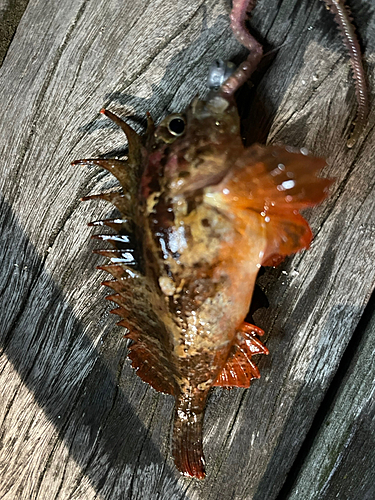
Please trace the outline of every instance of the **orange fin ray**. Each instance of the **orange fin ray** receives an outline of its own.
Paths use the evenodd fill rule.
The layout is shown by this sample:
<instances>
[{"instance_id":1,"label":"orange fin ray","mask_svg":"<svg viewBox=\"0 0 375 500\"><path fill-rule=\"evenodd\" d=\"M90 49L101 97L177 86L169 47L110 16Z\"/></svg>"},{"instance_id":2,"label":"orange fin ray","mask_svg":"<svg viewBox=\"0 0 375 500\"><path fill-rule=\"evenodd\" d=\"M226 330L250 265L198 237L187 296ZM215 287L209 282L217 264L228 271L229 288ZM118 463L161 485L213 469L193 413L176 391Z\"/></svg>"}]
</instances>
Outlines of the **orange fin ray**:
<instances>
[{"instance_id":1,"label":"orange fin ray","mask_svg":"<svg viewBox=\"0 0 375 500\"><path fill-rule=\"evenodd\" d=\"M120 257L122 252L120 251L122 250L114 249L103 249L105 250L99 249L93 250L94 255L95 254L101 255L108 258L109 259Z\"/></svg>"},{"instance_id":2,"label":"orange fin ray","mask_svg":"<svg viewBox=\"0 0 375 500\"><path fill-rule=\"evenodd\" d=\"M283 261L286 256L304 249L308 249L313 238L313 234L309 225L305 218L297 212L292 214L278 216L277 214L270 216L270 220L267 226L267 246L264 257L261 263L264 266L274 266Z\"/></svg>"},{"instance_id":3,"label":"orange fin ray","mask_svg":"<svg viewBox=\"0 0 375 500\"><path fill-rule=\"evenodd\" d=\"M127 314L127 310L125 308L121 307L117 307L117 308L111 310L110 313L118 316L123 317Z\"/></svg>"},{"instance_id":4,"label":"orange fin ray","mask_svg":"<svg viewBox=\"0 0 375 500\"><path fill-rule=\"evenodd\" d=\"M118 234L96 234L91 236L91 239L95 239L104 241L108 241L112 244L118 245L119 243L123 245L124 244L128 244L130 243L130 239L129 235L124 234L120 234L116 233Z\"/></svg>"},{"instance_id":5,"label":"orange fin ray","mask_svg":"<svg viewBox=\"0 0 375 500\"><path fill-rule=\"evenodd\" d=\"M93 221L87 224L90 227L102 227L106 226L114 230L121 235L129 235L134 233L134 222L129 218L120 218L100 220Z\"/></svg>"},{"instance_id":6,"label":"orange fin ray","mask_svg":"<svg viewBox=\"0 0 375 500\"><path fill-rule=\"evenodd\" d=\"M97 269L103 270L111 274L114 278L121 279L125 282L124 278L129 280L134 279L140 278L140 275L132 268L123 265L113 264L107 264L105 265L97 266Z\"/></svg>"},{"instance_id":7,"label":"orange fin ray","mask_svg":"<svg viewBox=\"0 0 375 500\"><path fill-rule=\"evenodd\" d=\"M297 211L318 204L325 199L333 179L316 177L318 173L326 164L324 159L311 156L304 151L276 145L262 146L255 144L241 154L233 167L218 186L212 190L220 193L219 207L237 215L245 220L248 209L261 215L260 222L265 226L267 245L262 263L264 265L274 265L279 262L287 255L308 247L313 237L308 223Z\"/></svg>"},{"instance_id":8,"label":"orange fin ray","mask_svg":"<svg viewBox=\"0 0 375 500\"><path fill-rule=\"evenodd\" d=\"M228 201L235 207L255 210L261 213L268 205L268 210L278 213L289 212L294 212L319 203L325 199L327 195L328 188L332 183L334 179L321 178L317 177L318 172L326 165L325 159L311 156L306 153L296 152L292 148L275 145L261 146L255 143L239 157L234 166L220 184L220 188L226 188Z\"/></svg>"},{"instance_id":9,"label":"orange fin ray","mask_svg":"<svg viewBox=\"0 0 375 500\"><path fill-rule=\"evenodd\" d=\"M233 350L226 364L215 381L214 386L229 387L239 387L246 388L250 386L251 379L260 378L260 373L258 368L252 360L252 356L259 354L268 354L269 352L262 342L255 335L263 335L264 332L259 328L248 323L243 323L238 331L238 340L234 345Z\"/></svg>"},{"instance_id":10,"label":"orange fin ray","mask_svg":"<svg viewBox=\"0 0 375 500\"><path fill-rule=\"evenodd\" d=\"M132 362L131 365L135 370L138 376L145 382L152 386L156 391L172 395L176 394L176 389L174 380L170 375L170 371L168 368L169 363L163 357L161 351L157 348L146 344L138 339L134 340L132 339L135 335L129 332L125 337L134 341L129 347L129 352L128 356Z\"/></svg>"}]
</instances>

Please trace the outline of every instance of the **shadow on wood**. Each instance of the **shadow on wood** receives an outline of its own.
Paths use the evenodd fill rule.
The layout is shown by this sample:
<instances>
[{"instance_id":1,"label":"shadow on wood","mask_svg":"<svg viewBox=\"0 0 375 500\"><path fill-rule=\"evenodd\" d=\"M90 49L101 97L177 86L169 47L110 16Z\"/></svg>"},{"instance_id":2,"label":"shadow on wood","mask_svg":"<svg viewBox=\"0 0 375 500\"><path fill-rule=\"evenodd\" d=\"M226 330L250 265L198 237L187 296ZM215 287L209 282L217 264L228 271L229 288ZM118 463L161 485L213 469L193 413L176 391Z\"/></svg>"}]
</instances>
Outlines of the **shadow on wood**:
<instances>
[{"instance_id":1,"label":"shadow on wood","mask_svg":"<svg viewBox=\"0 0 375 500\"><path fill-rule=\"evenodd\" d=\"M152 441L144 424L140 421L119 385L119 376L105 363L90 339L84 334L82 326L74 314L62 293L44 268L43 261L24 234L8 204L1 197L0 206L2 232L0 236L1 262L0 275L2 307L7 309L6 318L2 319L1 350L18 374L21 380L49 421L53 424L69 453L99 493L110 472L120 466L124 474L127 470L130 478L134 473L134 469L146 471L151 464L153 469L162 470L166 481L173 483L174 474L170 474L164 459ZM9 476L3 487L12 490L12 476ZM124 491L130 498L132 481L128 481ZM126 341L123 339L122 364L126 356ZM5 445L12 451L12 443L5 441ZM14 244L19 250L15 253L11 251ZM19 425L23 426L21 416ZM43 475L38 480L43 481Z\"/></svg>"}]
</instances>

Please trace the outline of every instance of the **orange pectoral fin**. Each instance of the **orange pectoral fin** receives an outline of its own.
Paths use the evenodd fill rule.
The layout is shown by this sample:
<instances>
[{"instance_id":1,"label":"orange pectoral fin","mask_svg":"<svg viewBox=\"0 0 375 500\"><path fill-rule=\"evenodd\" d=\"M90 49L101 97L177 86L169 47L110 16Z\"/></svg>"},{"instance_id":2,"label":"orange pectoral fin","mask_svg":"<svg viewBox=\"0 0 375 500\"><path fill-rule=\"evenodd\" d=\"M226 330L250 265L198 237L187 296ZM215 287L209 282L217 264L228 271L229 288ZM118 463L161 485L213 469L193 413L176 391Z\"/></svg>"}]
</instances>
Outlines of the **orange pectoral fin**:
<instances>
[{"instance_id":1,"label":"orange pectoral fin","mask_svg":"<svg viewBox=\"0 0 375 500\"><path fill-rule=\"evenodd\" d=\"M254 210L260 213L266 208L281 212L285 211L294 212L319 203L326 198L329 187L334 180L316 177L318 173L326 164L324 159L312 156L299 152L294 152L289 148L277 145L262 146L255 144L244 152L237 160L234 166L218 187L225 195L226 201L235 207Z\"/></svg>"},{"instance_id":2,"label":"orange pectoral fin","mask_svg":"<svg viewBox=\"0 0 375 500\"><path fill-rule=\"evenodd\" d=\"M268 354L269 352L262 342L255 335L263 335L264 332L259 328L253 325L244 322L238 331L238 339L234 345L233 352L228 359L226 364L215 381L214 386L229 387L239 387L246 388L250 386L250 382L255 378L260 378L260 373L258 368L251 359L253 355L260 354Z\"/></svg>"},{"instance_id":3,"label":"orange pectoral fin","mask_svg":"<svg viewBox=\"0 0 375 500\"><path fill-rule=\"evenodd\" d=\"M304 249L309 248L313 235L309 225L302 215L298 213L274 214L269 214L269 221L266 225L267 245L263 261L260 263L264 266L275 266L282 262L286 256Z\"/></svg>"},{"instance_id":4,"label":"orange pectoral fin","mask_svg":"<svg viewBox=\"0 0 375 500\"><path fill-rule=\"evenodd\" d=\"M234 166L220 184L215 187L219 208L236 215L245 223L249 211L259 214L259 223L265 227L267 243L262 264L268 265L279 262L286 256L309 246L312 238L312 233L306 220L299 214L300 210L317 204L323 201L333 180L317 177L318 172L325 166L325 159L314 157L301 152L294 152L289 148L274 145L264 146L255 144L243 152L237 160Z\"/></svg>"},{"instance_id":5,"label":"orange pectoral fin","mask_svg":"<svg viewBox=\"0 0 375 500\"><path fill-rule=\"evenodd\" d=\"M275 254L270 255L265 259L262 262L262 266L276 267L277 266L283 262L285 258L285 255L278 254L273 253Z\"/></svg>"}]
</instances>

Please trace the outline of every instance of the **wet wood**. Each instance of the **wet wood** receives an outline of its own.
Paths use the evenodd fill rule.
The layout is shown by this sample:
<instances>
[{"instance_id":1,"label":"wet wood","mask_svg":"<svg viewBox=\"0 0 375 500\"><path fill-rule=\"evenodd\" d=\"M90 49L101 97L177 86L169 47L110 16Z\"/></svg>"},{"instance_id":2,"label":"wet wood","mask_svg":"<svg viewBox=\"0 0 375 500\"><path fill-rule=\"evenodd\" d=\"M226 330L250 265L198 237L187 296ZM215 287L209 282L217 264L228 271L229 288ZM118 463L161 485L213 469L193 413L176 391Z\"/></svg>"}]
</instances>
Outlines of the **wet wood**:
<instances>
[{"instance_id":1,"label":"wet wood","mask_svg":"<svg viewBox=\"0 0 375 500\"><path fill-rule=\"evenodd\" d=\"M183 109L198 92L204 92L207 69L215 58L242 60L244 51L231 36L228 19L229 0L145 1L70 0L29 2L4 60L0 75L2 120L0 124L1 176L0 288L1 398L0 497L6 499L215 499L276 499L332 380L347 345L355 331L374 286L374 182L375 178L373 112L365 135L351 151L346 148L346 137L356 110L349 64L333 20L320 1L259 1L250 26L268 51L278 49L265 57L254 79L255 87L246 89L239 97L248 142L267 138L310 150L329 159L324 175L337 177L329 200L307 215L316 236L311 249L285 262L281 267L267 270L258 280L270 304L254 312L256 323L265 330L270 356L258 362L263 377L248 390L214 390L208 403L204 431L208 478L200 482L183 478L175 470L170 455L170 431L173 401L144 384L130 368L120 327L115 327L101 282L106 276L94 268L103 260L90 252L95 246L86 222L108 215L110 208L103 203L79 203L79 198L115 185L108 174L98 169L70 167L72 159L106 154L121 155L125 152L123 135L98 114L103 105L129 120L130 124L142 130L147 109L157 121L170 112ZM375 382L355 368L362 360L354 360L332 410L334 419L346 421L341 396L350 387L362 387L364 376L370 385L357 396L354 404L360 415ZM353 12L366 50L367 73L372 84L374 55L373 14L366 2L352 1ZM339 444L335 456L342 456L339 475L335 459L325 469L325 491L342 481L353 455L340 454ZM290 498L313 481L314 491L319 491L318 480L302 471ZM305 464L323 461L321 439L319 435ZM364 475L369 478L369 464L359 460ZM338 426L327 430L333 445ZM374 425L369 409L368 425Z\"/></svg>"}]
</instances>

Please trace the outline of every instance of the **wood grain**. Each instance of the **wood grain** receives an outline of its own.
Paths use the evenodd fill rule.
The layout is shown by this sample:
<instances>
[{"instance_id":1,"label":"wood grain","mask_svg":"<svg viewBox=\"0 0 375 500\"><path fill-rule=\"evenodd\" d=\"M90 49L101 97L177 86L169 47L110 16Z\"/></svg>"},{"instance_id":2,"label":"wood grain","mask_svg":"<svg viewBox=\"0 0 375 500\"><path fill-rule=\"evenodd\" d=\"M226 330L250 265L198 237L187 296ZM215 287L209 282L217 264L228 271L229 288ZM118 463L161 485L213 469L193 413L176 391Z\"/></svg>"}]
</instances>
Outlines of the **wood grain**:
<instances>
[{"instance_id":1,"label":"wood grain","mask_svg":"<svg viewBox=\"0 0 375 500\"><path fill-rule=\"evenodd\" d=\"M28 3L28 0L0 0L0 64L1 64L9 47L18 25Z\"/></svg>"},{"instance_id":2,"label":"wood grain","mask_svg":"<svg viewBox=\"0 0 375 500\"><path fill-rule=\"evenodd\" d=\"M226 0L160 1L30 0L3 62L0 75L2 120L0 124L1 257L0 278L1 409L0 497L6 499L225 499L276 499L374 288L374 177L374 114L371 110L367 132L353 150L346 149L346 137L355 114L354 91L347 58L331 16L320 1L259 1L250 25L267 50L279 49L265 57L254 79L255 89L245 89L239 98L247 142L265 138L307 148L329 160L325 175L337 177L329 200L307 215L316 235L312 247L275 269L268 269L258 280L270 304L254 314L258 325L266 330L270 356L259 361L262 377L248 390L214 390L208 403L204 431L208 477L202 482L182 478L175 470L170 455L170 429L173 401L142 383L126 361L126 345L119 327L114 326L100 281L105 275L94 268L103 260L90 252L94 248L86 222L107 216L111 209L103 203L79 203L79 198L115 185L110 175L95 168L71 168L70 163L75 158L125 154L124 136L98 114L103 105L124 117L129 115L129 123L142 131L147 109L158 121L169 112L184 109L198 92L204 93L207 68L216 57L241 61L245 53L230 34L228 18L231 3ZM367 73L372 84L374 62L373 13L368 3L350 2L366 49Z\"/></svg>"},{"instance_id":3,"label":"wood grain","mask_svg":"<svg viewBox=\"0 0 375 500\"><path fill-rule=\"evenodd\" d=\"M295 500L302 498L306 499L328 499L339 498L345 500L351 500L362 499L369 500L375 497L375 483L374 479L375 469L375 444L374 440L375 418L375 390L374 386L375 374L374 356L375 352L375 329L374 300L371 300L360 326L355 335L361 337L358 343L355 338L351 343L353 358L329 411L321 425L312 449L304 463L292 492L289 498ZM359 344L354 352L355 343Z\"/></svg>"}]
</instances>

